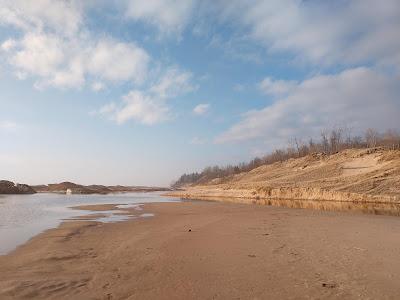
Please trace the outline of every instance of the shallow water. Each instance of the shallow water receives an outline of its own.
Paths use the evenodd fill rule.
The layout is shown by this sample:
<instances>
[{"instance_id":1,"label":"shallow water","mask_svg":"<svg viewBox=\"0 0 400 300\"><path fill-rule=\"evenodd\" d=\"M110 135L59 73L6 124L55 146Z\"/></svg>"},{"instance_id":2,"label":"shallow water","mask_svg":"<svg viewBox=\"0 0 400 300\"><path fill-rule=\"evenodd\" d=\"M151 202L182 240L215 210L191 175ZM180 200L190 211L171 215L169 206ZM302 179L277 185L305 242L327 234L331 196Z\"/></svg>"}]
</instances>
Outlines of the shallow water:
<instances>
[{"instance_id":1,"label":"shallow water","mask_svg":"<svg viewBox=\"0 0 400 300\"><path fill-rule=\"evenodd\" d=\"M153 215L140 213L141 208L140 204L156 202L175 202L180 200L176 198L163 197L158 193L128 193L126 194L94 195L74 195L52 194L16 195L0 195L0 255L4 255L27 241L34 236L48 229L57 227L63 220L83 220L78 217L89 215L94 215L89 219L101 222L117 222L126 220L131 218L150 217ZM84 205L94 205L97 204L119 204L118 209L129 208L136 208L138 214L130 215L120 210L102 211L74 210L69 207Z\"/></svg>"},{"instance_id":2,"label":"shallow water","mask_svg":"<svg viewBox=\"0 0 400 300\"><path fill-rule=\"evenodd\" d=\"M384 203L362 202L338 201L309 200L302 200L280 199L271 199L269 200L257 200L253 202L259 204L276 206L292 208L300 208L317 210L334 211L346 211L359 212L365 214L383 215L400 216L400 203Z\"/></svg>"}]
</instances>

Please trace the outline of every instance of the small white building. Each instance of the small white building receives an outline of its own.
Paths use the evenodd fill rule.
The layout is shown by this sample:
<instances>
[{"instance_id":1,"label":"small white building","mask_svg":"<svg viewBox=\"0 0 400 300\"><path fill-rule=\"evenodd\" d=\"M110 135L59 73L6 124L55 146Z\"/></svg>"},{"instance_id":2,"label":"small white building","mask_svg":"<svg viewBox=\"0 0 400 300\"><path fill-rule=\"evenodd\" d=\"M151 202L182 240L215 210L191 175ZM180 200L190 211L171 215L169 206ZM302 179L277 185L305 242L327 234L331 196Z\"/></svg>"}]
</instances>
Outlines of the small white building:
<instances>
[{"instance_id":1,"label":"small white building","mask_svg":"<svg viewBox=\"0 0 400 300\"><path fill-rule=\"evenodd\" d=\"M72 190L71 189L67 189L66 191L66 195L71 195L72 194Z\"/></svg>"}]
</instances>

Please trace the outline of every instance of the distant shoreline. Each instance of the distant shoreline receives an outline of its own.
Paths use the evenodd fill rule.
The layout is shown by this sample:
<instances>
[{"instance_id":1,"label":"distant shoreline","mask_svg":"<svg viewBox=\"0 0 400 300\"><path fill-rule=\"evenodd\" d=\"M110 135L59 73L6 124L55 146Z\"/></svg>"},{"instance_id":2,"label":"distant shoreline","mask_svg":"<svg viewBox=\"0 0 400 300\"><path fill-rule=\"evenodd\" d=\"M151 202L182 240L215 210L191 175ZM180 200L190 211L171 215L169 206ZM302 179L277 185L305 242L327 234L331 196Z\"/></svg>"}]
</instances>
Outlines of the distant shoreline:
<instances>
[{"instance_id":1,"label":"distant shoreline","mask_svg":"<svg viewBox=\"0 0 400 300\"><path fill-rule=\"evenodd\" d=\"M82 185L70 182L64 182L55 184L41 185L34 185L30 186L25 184L16 184L10 181L2 180L4 181L0 181L0 194L23 194L46 193L69 194L107 194L116 193L139 192L163 192L172 191L171 188L164 187L130 186L114 185L116 186L94 185Z\"/></svg>"}]
</instances>

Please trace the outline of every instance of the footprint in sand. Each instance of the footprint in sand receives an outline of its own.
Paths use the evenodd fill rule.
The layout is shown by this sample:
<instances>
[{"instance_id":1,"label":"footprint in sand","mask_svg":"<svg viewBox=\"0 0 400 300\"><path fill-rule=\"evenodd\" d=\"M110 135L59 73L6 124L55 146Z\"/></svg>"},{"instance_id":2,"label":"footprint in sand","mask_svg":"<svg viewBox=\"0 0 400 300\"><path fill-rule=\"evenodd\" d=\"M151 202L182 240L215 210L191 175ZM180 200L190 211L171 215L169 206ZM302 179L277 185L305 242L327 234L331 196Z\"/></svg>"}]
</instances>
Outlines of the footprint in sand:
<instances>
[{"instance_id":1,"label":"footprint in sand","mask_svg":"<svg viewBox=\"0 0 400 300\"><path fill-rule=\"evenodd\" d=\"M322 287L329 288L336 288L337 286L337 284L335 283L322 283Z\"/></svg>"}]
</instances>

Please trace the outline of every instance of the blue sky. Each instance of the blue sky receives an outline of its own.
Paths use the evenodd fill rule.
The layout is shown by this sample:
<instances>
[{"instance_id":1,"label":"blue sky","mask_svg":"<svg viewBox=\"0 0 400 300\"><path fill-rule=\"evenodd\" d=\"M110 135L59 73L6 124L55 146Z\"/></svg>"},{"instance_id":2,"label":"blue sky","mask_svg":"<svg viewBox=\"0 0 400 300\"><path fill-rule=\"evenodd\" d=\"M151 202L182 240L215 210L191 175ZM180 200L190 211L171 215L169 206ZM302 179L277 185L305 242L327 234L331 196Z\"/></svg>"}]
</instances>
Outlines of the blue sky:
<instances>
[{"instance_id":1,"label":"blue sky","mask_svg":"<svg viewBox=\"0 0 400 300\"><path fill-rule=\"evenodd\" d=\"M254 1L138 0L99 1L27 0L0 0L0 178L35 184L68 180L82 183L167 185L182 173L200 170L207 165L236 163L287 145L290 138L306 139L319 136L320 131L335 126L346 126L359 135L369 126L380 130L400 128L400 3L396 0L311 1L289 0Z\"/></svg>"}]
</instances>

